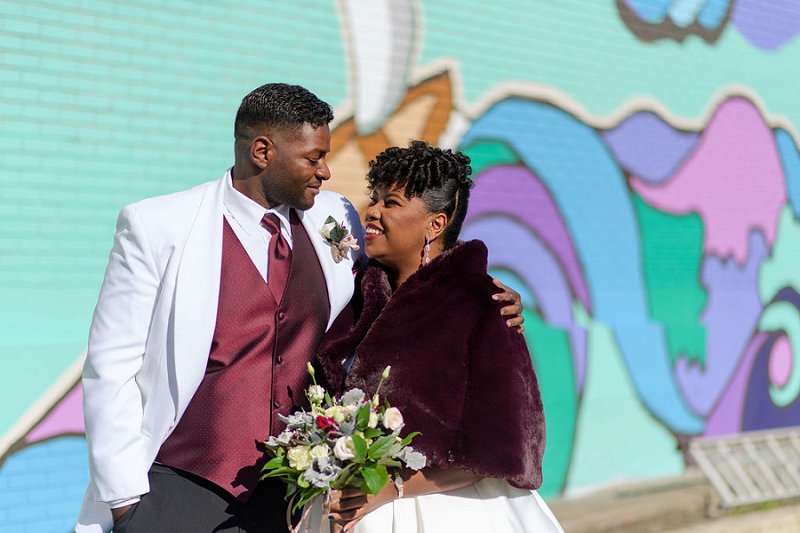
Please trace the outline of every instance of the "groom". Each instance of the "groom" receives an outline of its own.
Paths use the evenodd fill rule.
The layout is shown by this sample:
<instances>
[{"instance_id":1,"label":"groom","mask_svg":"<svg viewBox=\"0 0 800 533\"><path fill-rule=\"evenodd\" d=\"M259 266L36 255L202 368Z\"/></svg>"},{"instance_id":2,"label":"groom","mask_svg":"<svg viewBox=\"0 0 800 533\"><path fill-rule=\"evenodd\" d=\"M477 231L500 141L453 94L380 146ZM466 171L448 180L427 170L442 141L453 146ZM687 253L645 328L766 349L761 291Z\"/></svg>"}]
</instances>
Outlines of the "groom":
<instances>
[{"instance_id":1,"label":"groom","mask_svg":"<svg viewBox=\"0 0 800 533\"><path fill-rule=\"evenodd\" d=\"M91 479L81 510L76 532L123 532L286 531L282 487L258 482L259 442L280 430L277 415L302 403L307 364L322 336L353 295L353 277L361 258L356 248L336 247L319 232L330 216L350 230L359 244L363 233L357 213L345 198L319 188L331 175L325 159L330 149L331 107L301 86L266 84L244 97L235 120L235 163L220 179L179 193L153 198L126 206L120 213L114 245L93 319L83 379L84 407ZM519 313L519 305L506 309Z\"/></svg>"}]
</instances>

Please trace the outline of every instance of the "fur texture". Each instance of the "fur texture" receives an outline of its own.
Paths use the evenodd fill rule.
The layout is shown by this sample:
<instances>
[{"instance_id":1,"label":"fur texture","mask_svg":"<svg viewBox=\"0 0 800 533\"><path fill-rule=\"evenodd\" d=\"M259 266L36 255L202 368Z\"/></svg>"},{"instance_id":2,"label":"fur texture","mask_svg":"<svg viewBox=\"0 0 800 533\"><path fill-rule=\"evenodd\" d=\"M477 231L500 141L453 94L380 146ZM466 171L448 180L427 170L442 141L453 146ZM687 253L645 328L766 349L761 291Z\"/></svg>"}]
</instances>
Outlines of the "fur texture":
<instances>
[{"instance_id":1,"label":"fur texture","mask_svg":"<svg viewBox=\"0 0 800 533\"><path fill-rule=\"evenodd\" d=\"M545 424L538 384L524 338L508 327L499 312L500 305L490 297L498 290L487 274L487 249L481 241L470 241L459 244L418 271L392 294L386 272L375 261L369 264L362 280L363 308L353 327L327 337L318 355L318 363L329 385L337 392L356 386L371 395L375 391L384 367L392 365L391 375L380 392L405 415L405 432L421 431L413 446L427 455L430 467L459 468L484 477L501 478L520 488L536 489L541 485L541 463L545 442ZM343 363L354 353L355 359L349 374L345 374Z\"/></svg>"}]
</instances>

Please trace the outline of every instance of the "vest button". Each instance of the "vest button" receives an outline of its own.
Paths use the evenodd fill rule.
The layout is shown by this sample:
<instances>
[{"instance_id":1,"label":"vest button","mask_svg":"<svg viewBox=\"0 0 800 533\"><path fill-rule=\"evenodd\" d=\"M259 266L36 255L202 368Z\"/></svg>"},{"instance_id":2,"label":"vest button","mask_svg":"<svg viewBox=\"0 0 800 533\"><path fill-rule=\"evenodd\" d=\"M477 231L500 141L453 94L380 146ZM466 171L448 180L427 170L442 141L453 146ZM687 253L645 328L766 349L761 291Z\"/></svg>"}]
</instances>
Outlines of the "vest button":
<instances>
[{"instance_id":1,"label":"vest button","mask_svg":"<svg viewBox=\"0 0 800 533\"><path fill-rule=\"evenodd\" d=\"M273 406L276 410L277 409L281 407L281 403L277 400L273 402Z\"/></svg>"},{"instance_id":2,"label":"vest button","mask_svg":"<svg viewBox=\"0 0 800 533\"><path fill-rule=\"evenodd\" d=\"M283 320L285 318L285 314L284 311L279 311L278 316L279 320Z\"/></svg>"},{"instance_id":3,"label":"vest button","mask_svg":"<svg viewBox=\"0 0 800 533\"><path fill-rule=\"evenodd\" d=\"M276 359L277 364L282 364L283 362L283 357L279 355Z\"/></svg>"}]
</instances>

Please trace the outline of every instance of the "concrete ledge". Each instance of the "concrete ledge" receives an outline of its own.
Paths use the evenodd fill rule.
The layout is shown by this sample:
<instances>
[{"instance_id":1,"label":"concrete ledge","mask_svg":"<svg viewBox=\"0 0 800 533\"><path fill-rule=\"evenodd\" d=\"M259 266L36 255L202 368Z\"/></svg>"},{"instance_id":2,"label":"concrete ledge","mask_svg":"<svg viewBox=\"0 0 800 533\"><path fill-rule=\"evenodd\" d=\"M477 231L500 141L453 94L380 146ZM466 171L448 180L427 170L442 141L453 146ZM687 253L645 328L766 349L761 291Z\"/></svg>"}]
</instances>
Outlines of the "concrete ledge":
<instances>
[{"instance_id":1,"label":"concrete ledge","mask_svg":"<svg viewBox=\"0 0 800 533\"><path fill-rule=\"evenodd\" d=\"M672 528L686 526L705 520L707 506L715 496L714 490L700 470L691 469L681 476L665 478L652 481L627 484L600 490L584 496L551 500L548 504L561 523L566 533L660 533Z\"/></svg>"},{"instance_id":2,"label":"concrete ledge","mask_svg":"<svg viewBox=\"0 0 800 533\"><path fill-rule=\"evenodd\" d=\"M669 530L668 533L795 533L800 531L800 504L796 503L790 506L762 511L754 511L739 515L730 515L694 524L687 527Z\"/></svg>"},{"instance_id":3,"label":"concrete ledge","mask_svg":"<svg viewBox=\"0 0 800 533\"><path fill-rule=\"evenodd\" d=\"M795 500L724 511L717 508L719 497L700 469L690 468L684 475L645 482L630 483L600 490L583 496L550 500L548 504L561 523L566 533L793 533L800 532L800 500ZM710 517L709 510L717 510ZM774 507L767 510L765 506Z\"/></svg>"}]
</instances>

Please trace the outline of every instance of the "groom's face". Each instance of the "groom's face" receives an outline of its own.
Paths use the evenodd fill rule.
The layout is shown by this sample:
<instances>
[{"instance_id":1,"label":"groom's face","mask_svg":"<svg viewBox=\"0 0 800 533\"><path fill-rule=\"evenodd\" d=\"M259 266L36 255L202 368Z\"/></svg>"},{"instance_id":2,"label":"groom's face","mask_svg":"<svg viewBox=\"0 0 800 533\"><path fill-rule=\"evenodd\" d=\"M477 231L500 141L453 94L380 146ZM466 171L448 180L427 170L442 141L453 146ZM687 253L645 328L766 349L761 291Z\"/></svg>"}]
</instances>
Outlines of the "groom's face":
<instances>
[{"instance_id":1,"label":"groom's face","mask_svg":"<svg viewBox=\"0 0 800 533\"><path fill-rule=\"evenodd\" d=\"M316 127L306 122L300 129L293 131L278 131L270 137L271 143L269 150L268 163L262 174L261 181L265 196L271 204L282 204L296 209L305 210L313 206L315 198L320 191L323 181L330 179L330 171L325 158L330 150L331 133L328 125Z\"/></svg>"}]
</instances>

